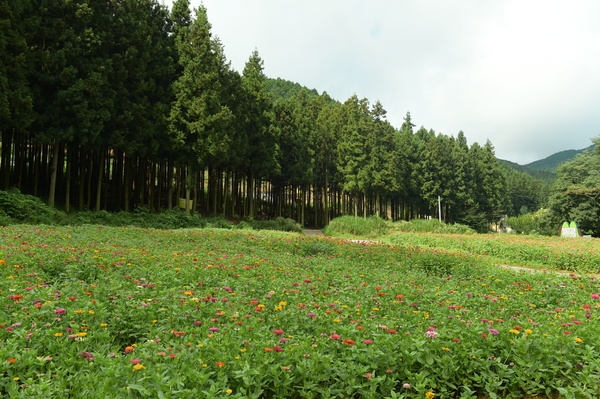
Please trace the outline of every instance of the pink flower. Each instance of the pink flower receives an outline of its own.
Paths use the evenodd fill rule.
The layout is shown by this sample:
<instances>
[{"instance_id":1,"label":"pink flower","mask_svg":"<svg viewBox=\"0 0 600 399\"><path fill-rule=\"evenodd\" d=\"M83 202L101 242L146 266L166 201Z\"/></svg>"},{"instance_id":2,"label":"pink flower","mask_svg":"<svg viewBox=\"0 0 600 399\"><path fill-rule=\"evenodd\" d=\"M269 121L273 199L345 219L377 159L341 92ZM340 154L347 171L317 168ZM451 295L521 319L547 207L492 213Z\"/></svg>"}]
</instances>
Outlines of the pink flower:
<instances>
[{"instance_id":1,"label":"pink flower","mask_svg":"<svg viewBox=\"0 0 600 399\"><path fill-rule=\"evenodd\" d=\"M409 389L411 388L411 385L407 383L404 383L402 386L404 387L402 388Z\"/></svg>"},{"instance_id":2,"label":"pink flower","mask_svg":"<svg viewBox=\"0 0 600 399\"><path fill-rule=\"evenodd\" d=\"M373 344L374 341L370 339L366 339L362 341L365 345L368 345Z\"/></svg>"},{"instance_id":3,"label":"pink flower","mask_svg":"<svg viewBox=\"0 0 600 399\"><path fill-rule=\"evenodd\" d=\"M330 338L335 340L339 340L341 338L340 335L333 333L335 334L331 334Z\"/></svg>"},{"instance_id":4,"label":"pink flower","mask_svg":"<svg viewBox=\"0 0 600 399\"><path fill-rule=\"evenodd\" d=\"M489 329L489 333L493 335L497 335L501 333L498 330L494 329Z\"/></svg>"},{"instance_id":5,"label":"pink flower","mask_svg":"<svg viewBox=\"0 0 600 399\"><path fill-rule=\"evenodd\" d=\"M371 379L372 377L372 373L366 373L365 376L367 379Z\"/></svg>"},{"instance_id":6,"label":"pink flower","mask_svg":"<svg viewBox=\"0 0 600 399\"><path fill-rule=\"evenodd\" d=\"M273 333L277 335L281 335L284 334L284 330L282 329L277 329L273 330Z\"/></svg>"},{"instance_id":7,"label":"pink flower","mask_svg":"<svg viewBox=\"0 0 600 399\"><path fill-rule=\"evenodd\" d=\"M63 315L66 314L66 310L62 308L58 308L55 310L55 314L59 315Z\"/></svg>"},{"instance_id":8,"label":"pink flower","mask_svg":"<svg viewBox=\"0 0 600 399\"><path fill-rule=\"evenodd\" d=\"M136 364L142 363L141 362L141 360L139 359L131 359L130 362L135 365Z\"/></svg>"},{"instance_id":9,"label":"pink flower","mask_svg":"<svg viewBox=\"0 0 600 399\"><path fill-rule=\"evenodd\" d=\"M432 330L428 330L425 334L426 337L434 339L438 337L438 333L437 332Z\"/></svg>"},{"instance_id":10,"label":"pink flower","mask_svg":"<svg viewBox=\"0 0 600 399\"><path fill-rule=\"evenodd\" d=\"M317 315L311 312L310 311L307 315L307 316L312 318L317 317Z\"/></svg>"},{"instance_id":11,"label":"pink flower","mask_svg":"<svg viewBox=\"0 0 600 399\"><path fill-rule=\"evenodd\" d=\"M591 295L591 299L600 299L600 294L592 293Z\"/></svg>"},{"instance_id":12,"label":"pink flower","mask_svg":"<svg viewBox=\"0 0 600 399\"><path fill-rule=\"evenodd\" d=\"M210 332L215 332L219 331L219 328L215 327L212 327L210 328L209 329Z\"/></svg>"}]
</instances>

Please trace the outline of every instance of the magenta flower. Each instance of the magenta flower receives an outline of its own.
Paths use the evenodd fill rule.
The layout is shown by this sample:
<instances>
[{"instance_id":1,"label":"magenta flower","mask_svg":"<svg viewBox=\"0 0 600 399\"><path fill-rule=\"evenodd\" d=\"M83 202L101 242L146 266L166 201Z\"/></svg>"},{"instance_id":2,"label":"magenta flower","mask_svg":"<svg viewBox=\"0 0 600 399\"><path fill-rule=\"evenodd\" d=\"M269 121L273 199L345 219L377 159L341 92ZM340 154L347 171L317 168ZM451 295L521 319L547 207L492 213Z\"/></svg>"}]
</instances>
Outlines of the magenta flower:
<instances>
[{"instance_id":1,"label":"magenta flower","mask_svg":"<svg viewBox=\"0 0 600 399\"><path fill-rule=\"evenodd\" d=\"M592 293L591 295L591 299L600 299L600 294Z\"/></svg>"},{"instance_id":2,"label":"magenta flower","mask_svg":"<svg viewBox=\"0 0 600 399\"><path fill-rule=\"evenodd\" d=\"M498 330L494 329L489 329L490 334L495 335L497 335L501 333Z\"/></svg>"},{"instance_id":3,"label":"magenta flower","mask_svg":"<svg viewBox=\"0 0 600 399\"><path fill-rule=\"evenodd\" d=\"M55 314L59 315L63 315L66 314L66 310L63 308L58 308L55 310Z\"/></svg>"},{"instance_id":4,"label":"magenta flower","mask_svg":"<svg viewBox=\"0 0 600 399\"><path fill-rule=\"evenodd\" d=\"M215 327L212 327L210 328L209 329L210 332L215 332L219 331L219 328Z\"/></svg>"}]
</instances>

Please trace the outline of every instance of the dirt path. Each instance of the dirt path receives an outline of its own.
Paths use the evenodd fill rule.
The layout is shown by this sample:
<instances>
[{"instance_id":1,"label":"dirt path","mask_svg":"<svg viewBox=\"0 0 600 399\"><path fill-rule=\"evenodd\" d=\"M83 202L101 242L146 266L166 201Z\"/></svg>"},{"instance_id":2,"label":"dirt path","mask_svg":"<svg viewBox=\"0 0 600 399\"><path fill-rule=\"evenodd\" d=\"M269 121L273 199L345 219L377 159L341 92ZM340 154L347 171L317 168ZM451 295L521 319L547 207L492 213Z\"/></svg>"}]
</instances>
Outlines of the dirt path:
<instances>
[{"instance_id":1,"label":"dirt path","mask_svg":"<svg viewBox=\"0 0 600 399\"><path fill-rule=\"evenodd\" d=\"M303 229L304 234L308 235L309 236L323 236L324 234L322 230L314 229Z\"/></svg>"}]
</instances>

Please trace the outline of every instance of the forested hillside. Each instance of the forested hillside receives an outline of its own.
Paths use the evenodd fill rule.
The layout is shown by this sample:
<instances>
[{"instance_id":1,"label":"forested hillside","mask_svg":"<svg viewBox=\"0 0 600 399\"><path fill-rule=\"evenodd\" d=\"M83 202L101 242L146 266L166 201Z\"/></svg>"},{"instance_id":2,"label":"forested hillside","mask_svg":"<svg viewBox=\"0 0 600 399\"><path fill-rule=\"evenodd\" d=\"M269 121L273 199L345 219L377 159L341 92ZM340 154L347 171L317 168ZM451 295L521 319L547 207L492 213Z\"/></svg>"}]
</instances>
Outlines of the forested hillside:
<instances>
[{"instance_id":1,"label":"forested hillside","mask_svg":"<svg viewBox=\"0 0 600 399\"><path fill-rule=\"evenodd\" d=\"M538 208L545 200L545 187L522 174L504 169L495 156L493 143L468 143L463 132L448 136L423 127L417 128L408 112L401 127L389 124L383 104L354 96L342 102L283 79L270 79L263 73L263 58L254 50L241 73L231 68L220 40L213 36L204 6L192 13L188 0L175 0L172 11L156 0L127 0L116 2L98 2L86 0L0 0L0 124L1 140L0 189L17 188L66 211L88 209L116 211L144 207L154 212L182 205L187 211L238 218L290 217L304 225L325 226L332 217L346 214L401 219L441 216L446 222L463 222L484 230L502 215Z\"/></svg>"}]
</instances>

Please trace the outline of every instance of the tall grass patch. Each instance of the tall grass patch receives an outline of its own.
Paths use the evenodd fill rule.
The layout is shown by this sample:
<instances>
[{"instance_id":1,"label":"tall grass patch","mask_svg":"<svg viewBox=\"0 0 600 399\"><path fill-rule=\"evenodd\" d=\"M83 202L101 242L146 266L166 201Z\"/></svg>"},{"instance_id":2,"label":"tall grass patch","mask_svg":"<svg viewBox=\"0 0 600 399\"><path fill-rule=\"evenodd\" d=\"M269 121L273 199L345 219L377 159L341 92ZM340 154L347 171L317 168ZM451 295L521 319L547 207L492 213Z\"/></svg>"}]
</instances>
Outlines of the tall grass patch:
<instances>
[{"instance_id":1,"label":"tall grass patch","mask_svg":"<svg viewBox=\"0 0 600 399\"><path fill-rule=\"evenodd\" d=\"M326 235L337 236L356 236L370 238L378 237L387 234L390 228L388 223L376 215L366 218L350 216L343 216L331 220L328 226L323 230Z\"/></svg>"}]
</instances>

